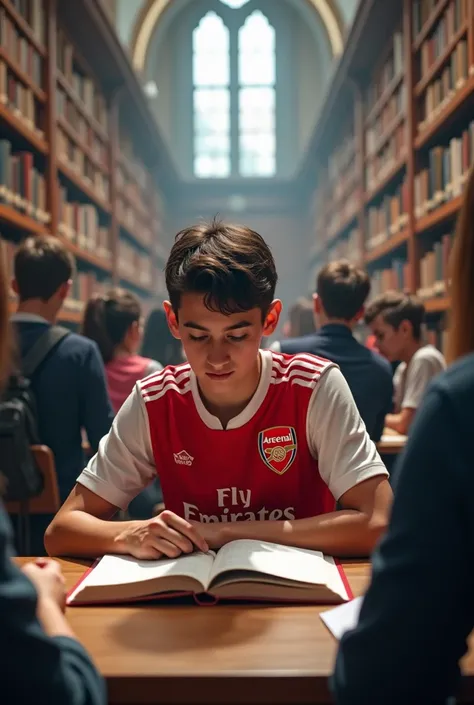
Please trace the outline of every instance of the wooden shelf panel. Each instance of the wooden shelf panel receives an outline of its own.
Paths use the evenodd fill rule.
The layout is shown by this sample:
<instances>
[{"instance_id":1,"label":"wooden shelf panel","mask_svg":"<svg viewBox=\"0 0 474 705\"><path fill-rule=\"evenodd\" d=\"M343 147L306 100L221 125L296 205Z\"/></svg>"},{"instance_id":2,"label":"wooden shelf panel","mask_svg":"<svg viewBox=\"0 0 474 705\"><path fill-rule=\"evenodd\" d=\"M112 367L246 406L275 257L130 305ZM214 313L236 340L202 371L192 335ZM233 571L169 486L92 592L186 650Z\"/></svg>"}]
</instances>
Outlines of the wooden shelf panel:
<instances>
[{"instance_id":1,"label":"wooden shelf panel","mask_svg":"<svg viewBox=\"0 0 474 705\"><path fill-rule=\"evenodd\" d=\"M402 170L406 164L406 153L394 165L390 171L386 175L372 191L366 193L365 200L365 204L368 205L389 185Z\"/></svg>"},{"instance_id":2,"label":"wooden shelf panel","mask_svg":"<svg viewBox=\"0 0 474 705\"><path fill-rule=\"evenodd\" d=\"M422 299L424 304L426 313L440 313L445 312L450 309L451 304L451 300L449 296L442 296L426 299Z\"/></svg>"},{"instance_id":3,"label":"wooden shelf panel","mask_svg":"<svg viewBox=\"0 0 474 705\"><path fill-rule=\"evenodd\" d=\"M58 160L58 172L61 174L88 197L94 205L98 206L105 213L110 214L111 210L110 205L103 201L101 197L94 192L93 186L84 181L79 174L61 160Z\"/></svg>"},{"instance_id":4,"label":"wooden shelf panel","mask_svg":"<svg viewBox=\"0 0 474 705\"><path fill-rule=\"evenodd\" d=\"M436 22L440 17L447 6L451 0L439 0L439 1L426 22L419 33L415 39L413 46L414 51L418 51L424 41L427 37L434 26Z\"/></svg>"},{"instance_id":5,"label":"wooden shelf panel","mask_svg":"<svg viewBox=\"0 0 474 705\"><path fill-rule=\"evenodd\" d=\"M456 216L461 206L463 197L459 196L450 201L441 205L428 214L416 220L415 225L415 232L420 233L430 229L448 219L454 216Z\"/></svg>"},{"instance_id":6,"label":"wooden shelf panel","mask_svg":"<svg viewBox=\"0 0 474 705\"><path fill-rule=\"evenodd\" d=\"M15 8L9 0L2 0L2 4L6 11L22 33L34 47L39 54L44 57L47 54L46 49L38 40L29 24Z\"/></svg>"},{"instance_id":7,"label":"wooden shelf panel","mask_svg":"<svg viewBox=\"0 0 474 705\"><path fill-rule=\"evenodd\" d=\"M24 85L31 90L37 100L42 103L46 103L46 94L32 79L29 75L25 73L0 45L0 58Z\"/></svg>"},{"instance_id":8,"label":"wooden shelf panel","mask_svg":"<svg viewBox=\"0 0 474 705\"><path fill-rule=\"evenodd\" d=\"M109 141L109 136L107 132L93 115L88 110L85 104L72 88L63 74L57 71L57 79L60 86L65 92L70 100L73 102L83 117L101 140L107 144Z\"/></svg>"},{"instance_id":9,"label":"wooden shelf panel","mask_svg":"<svg viewBox=\"0 0 474 705\"><path fill-rule=\"evenodd\" d=\"M474 91L474 75L466 80L466 82L463 87L459 89L443 110L441 110L437 117L429 123L427 127L420 132L414 143L415 149L419 150L439 132L443 129L448 118L454 117L455 113L470 96Z\"/></svg>"},{"instance_id":10,"label":"wooden shelf panel","mask_svg":"<svg viewBox=\"0 0 474 705\"><path fill-rule=\"evenodd\" d=\"M49 147L45 140L40 137L20 119L14 115L12 111L0 103L0 123L3 120L13 129L17 132L33 147L39 152L46 155L49 151Z\"/></svg>"},{"instance_id":11,"label":"wooden shelf panel","mask_svg":"<svg viewBox=\"0 0 474 705\"><path fill-rule=\"evenodd\" d=\"M78 259L87 262L97 268L109 273L112 273L112 262L99 257L87 250L81 248L67 238L59 235L59 238L67 247L70 252Z\"/></svg>"},{"instance_id":12,"label":"wooden shelf panel","mask_svg":"<svg viewBox=\"0 0 474 705\"><path fill-rule=\"evenodd\" d=\"M371 263L385 256L407 242L409 235L408 228L391 237L385 242L366 253L364 259L366 263Z\"/></svg>"},{"instance_id":13,"label":"wooden shelf panel","mask_svg":"<svg viewBox=\"0 0 474 705\"><path fill-rule=\"evenodd\" d=\"M32 218L24 214L9 206L1 204L0 207L0 221L5 223L20 230L25 234L45 234L49 232L45 226Z\"/></svg>"},{"instance_id":14,"label":"wooden shelf panel","mask_svg":"<svg viewBox=\"0 0 474 705\"><path fill-rule=\"evenodd\" d=\"M108 168L104 167L100 161L95 156L87 145L83 144L80 136L62 116L59 116L57 121L58 125L86 156L93 165L96 168L104 174L108 176L110 172Z\"/></svg>"},{"instance_id":15,"label":"wooden shelf panel","mask_svg":"<svg viewBox=\"0 0 474 705\"><path fill-rule=\"evenodd\" d=\"M415 86L414 90L415 96L420 97L450 58L459 41L467 34L467 23L465 23L452 38L441 55L430 68L425 75Z\"/></svg>"},{"instance_id":16,"label":"wooden shelf panel","mask_svg":"<svg viewBox=\"0 0 474 705\"><path fill-rule=\"evenodd\" d=\"M404 71L395 76L388 84L380 97L376 102L369 112L365 120L366 127L373 123L388 103L390 99L404 79Z\"/></svg>"}]
</instances>

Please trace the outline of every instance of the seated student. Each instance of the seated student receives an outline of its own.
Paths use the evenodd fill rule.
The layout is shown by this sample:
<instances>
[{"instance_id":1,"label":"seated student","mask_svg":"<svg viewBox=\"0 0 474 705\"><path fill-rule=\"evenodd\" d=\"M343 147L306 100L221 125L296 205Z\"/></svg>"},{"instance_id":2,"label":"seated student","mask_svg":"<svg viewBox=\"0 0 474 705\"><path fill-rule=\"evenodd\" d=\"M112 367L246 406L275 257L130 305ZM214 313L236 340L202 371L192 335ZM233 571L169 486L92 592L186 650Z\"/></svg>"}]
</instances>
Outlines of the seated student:
<instances>
[{"instance_id":1,"label":"seated student","mask_svg":"<svg viewBox=\"0 0 474 705\"><path fill-rule=\"evenodd\" d=\"M365 272L345 260L330 262L318 274L314 305L318 323L318 332L312 335L282 341L271 346L271 350L279 350L283 353L292 354L306 352L326 358L338 364L350 388L357 406L371 439L376 442L380 440L384 426L386 414L391 410L393 393L392 374L389 363L375 352L371 351L357 341L353 334L354 327L363 315L365 301L370 292L370 280Z\"/></svg>"},{"instance_id":2,"label":"seated student","mask_svg":"<svg viewBox=\"0 0 474 705\"><path fill-rule=\"evenodd\" d=\"M322 550L330 554L369 555L386 525L392 496L385 468L367 434L348 387L339 369L332 363L310 355L288 356L259 350L261 337L272 333L278 323L282 303L273 299L277 277L272 254L261 236L248 228L215 222L189 228L178 235L166 266L166 279L170 300L165 306L171 331L183 342L188 363L168 368L138 383L116 417L112 429L48 529L45 540L49 554L88 555L119 553L147 559L219 547L232 539L251 538ZM118 508L125 508L133 497L159 473L167 509L159 517L146 521L120 523L109 521ZM333 512L337 499L344 509Z\"/></svg>"},{"instance_id":3,"label":"seated student","mask_svg":"<svg viewBox=\"0 0 474 705\"><path fill-rule=\"evenodd\" d=\"M143 340L141 350L141 355L148 358L160 361L164 368L168 365L176 365L182 363L184 360L181 342L172 335L167 322L165 311L161 308L151 310L146 321L143 336Z\"/></svg>"},{"instance_id":4,"label":"seated student","mask_svg":"<svg viewBox=\"0 0 474 705\"><path fill-rule=\"evenodd\" d=\"M11 560L13 552L11 528L0 501L0 650L3 655L0 661L0 685L2 705L12 705L16 703L46 703L50 705L64 705L69 702L78 705L105 705L106 697L104 685L87 653L76 639L64 616L65 588L59 565L47 558L26 564L21 571ZM3 259L0 251L0 384L2 387L9 372L10 359L7 282Z\"/></svg>"},{"instance_id":5,"label":"seated student","mask_svg":"<svg viewBox=\"0 0 474 705\"><path fill-rule=\"evenodd\" d=\"M474 295L474 169L468 182L453 247L451 270L451 314L449 340L450 359L457 361L432 383L416 417L397 474L397 486L389 530L373 558L372 581L364 600L358 626L342 638L336 664L333 687L337 705L399 705L403 703L445 705L460 687L460 661L468 649L467 640L474 627L474 481L472 447L472 431L474 425L474 321L472 314Z\"/></svg>"},{"instance_id":6,"label":"seated student","mask_svg":"<svg viewBox=\"0 0 474 705\"><path fill-rule=\"evenodd\" d=\"M36 398L40 441L52 449L54 455L61 498L65 499L74 485L77 474L84 465L85 460L82 445L82 429L86 430L91 449L96 452L101 438L108 433L113 417L113 413L107 391L104 368L97 346L91 341L79 335L71 333L61 340L32 376L32 387ZM72 256L58 238L51 236L28 237L19 247L15 255L13 288L19 297L18 309L11 319L15 326L20 354L22 359L46 330L56 322L64 301L69 294L74 265Z\"/></svg>"},{"instance_id":7,"label":"seated student","mask_svg":"<svg viewBox=\"0 0 474 705\"><path fill-rule=\"evenodd\" d=\"M125 290L116 288L111 290L105 295L96 295L88 302L85 310L82 331L83 335L97 343L105 366L109 395L116 414L133 389L135 382L163 368L160 362L137 354L141 341L141 307L138 298Z\"/></svg>"},{"instance_id":8,"label":"seated student","mask_svg":"<svg viewBox=\"0 0 474 705\"><path fill-rule=\"evenodd\" d=\"M401 434L407 434L416 411L424 395L429 382L446 367L444 356L433 345L427 345L422 342L422 325L424 321L425 311L423 303L413 296L397 292L388 292L376 298L366 310L365 321L371 328L375 336L381 353L391 361L400 361L394 376L395 399L394 399L395 413L386 415L385 425Z\"/></svg>"}]
</instances>

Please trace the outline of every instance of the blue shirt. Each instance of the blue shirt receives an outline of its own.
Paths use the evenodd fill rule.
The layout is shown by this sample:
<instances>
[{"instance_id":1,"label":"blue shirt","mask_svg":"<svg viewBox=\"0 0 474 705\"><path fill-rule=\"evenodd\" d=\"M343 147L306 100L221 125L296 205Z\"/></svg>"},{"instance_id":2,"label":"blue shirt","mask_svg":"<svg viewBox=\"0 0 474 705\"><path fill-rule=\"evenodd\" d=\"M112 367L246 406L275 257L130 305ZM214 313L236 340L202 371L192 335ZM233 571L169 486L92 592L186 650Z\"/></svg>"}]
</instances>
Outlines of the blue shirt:
<instances>
[{"instance_id":1,"label":"blue shirt","mask_svg":"<svg viewBox=\"0 0 474 705\"><path fill-rule=\"evenodd\" d=\"M73 487L86 462L82 446L82 429L86 430L91 449L95 452L102 437L108 433L114 416L108 395L104 368L101 356L95 343L87 338L71 333L58 344L38 368L31 381L37 404L39 437L42 443L50 447L55 457L61 500L65 499ZM21 356L24 356L50 324L38 317L19 315L11 317L18 331L18 342Z\"/></svg>"},{"instance_id":2,"label":"blue shirt","mask_svg":"<svg viewBox=\"0 0 474 705\"><path fill-rule=\"evenodd\" d=\"M360 414L366 426L369 435L374 442L379 441L383 431L385 416L391 411L393 392L392 372L390 364L377 353L368 349L357 341L348 327L341 324L327 324L319 329L317 333L308 336L280 341L281 353L292 354L307 352L331 360L339 366L350 388Z\"/></svg>"},{"instance_id":3,"label":"blue shirt","mask_svg":"<svg viewBox=\"0 0 474 705\"><path fill-rule=\"evenodd\" d=\"M372 582L365 597L357 628L344 636L341 642L332 685L338 705L398 705L405 703L444 705L460 686L459 662L467 650L467 639L474 626L474 483L472 438L474 425L474 355L470 354L456 363L432 382L412 425L406 448L400 457L396 475L395 497L389 530L373 557Z\"/></svg>"}]
</instances>

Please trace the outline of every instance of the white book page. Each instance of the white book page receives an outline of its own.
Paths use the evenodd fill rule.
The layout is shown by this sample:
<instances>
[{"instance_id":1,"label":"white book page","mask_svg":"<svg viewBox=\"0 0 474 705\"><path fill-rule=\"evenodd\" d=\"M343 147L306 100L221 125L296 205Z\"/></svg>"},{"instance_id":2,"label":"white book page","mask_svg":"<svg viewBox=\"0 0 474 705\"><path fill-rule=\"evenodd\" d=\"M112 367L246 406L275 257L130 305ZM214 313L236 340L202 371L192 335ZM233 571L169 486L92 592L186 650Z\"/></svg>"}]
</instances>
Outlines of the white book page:
<instances>
[{"instance_id":1,"label":"white book page","mask_svg":"<svg viewBox=\"0 0 474 705\"><path fill-rule=\"evenodd\" d=\"M69 598L71 600L87 587L105 586L137 583L172 576L190 576L199 581L203 586L207 586L210 573L212 569L215 554L209 552L208 554L198 553L182 556L176 559L164 559L153 561L139 560L129 556L105 555Z\"/></svg>"},{"instance_id":2,"label":"white book page","mask_svg":"<svg viewBox=\"0 0 474 705\"><path fill-rule=\"evenodd\" d=\"M358 621L363 599L362 597L357 597L349 602L319 614L322 620L337 640L340 640L345 633L357 626Z\"/></svg>"},{"instance_id":3,"label":"white book page","mask_svg":"<svg viewBox=\"0 0 474 705\"><path fill-rule=\"evenodd\" d=\"M254 540L238 540L225 545L218 553L211 574L211 580L223 571L232 570L246 570L264 573L277 577L317 585L323 585L334 583L333 573L339 574L333 562L328 561L321 552L302 549Z\"/></svg>"}]
</instances>

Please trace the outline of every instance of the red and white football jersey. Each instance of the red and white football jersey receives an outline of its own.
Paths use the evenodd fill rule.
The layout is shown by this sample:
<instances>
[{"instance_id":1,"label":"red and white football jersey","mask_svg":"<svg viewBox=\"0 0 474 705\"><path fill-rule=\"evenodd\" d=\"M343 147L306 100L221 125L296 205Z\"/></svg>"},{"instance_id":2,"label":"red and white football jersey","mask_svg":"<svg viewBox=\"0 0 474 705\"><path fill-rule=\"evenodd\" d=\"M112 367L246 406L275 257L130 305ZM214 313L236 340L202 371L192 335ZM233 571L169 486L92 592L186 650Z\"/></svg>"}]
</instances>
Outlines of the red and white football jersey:
<instances>
[{"instance_id":1,"label":"red and white football jersey","mask_svg":"<svg viewBox=\"0 0 474 705\"><path fill-rule=\"evenodd\" d=\"M311 455L307 438L307 413L311 396L321 376L334 363L308 354L288 355L272 353L270 382L263 397L244 423L236 427L230 422L227 429L213 428L204 420L195 376L188 364L166 368L138 383L148 416L151 443L167 509L189 520L204 521L222 521L300 519L335 510L335 501L320 475L317 460ZM258 389L249 406L260 396Z\"/></svg>"}]
</instances>

